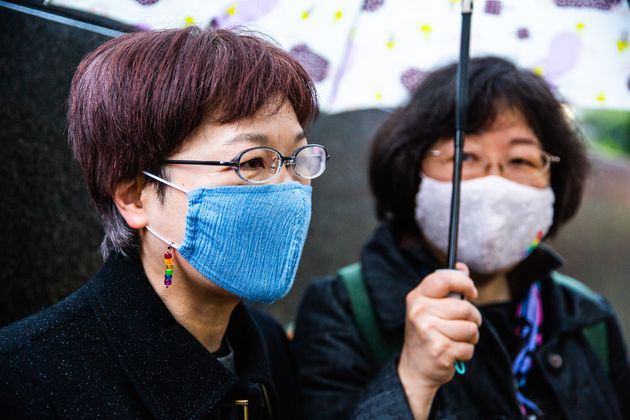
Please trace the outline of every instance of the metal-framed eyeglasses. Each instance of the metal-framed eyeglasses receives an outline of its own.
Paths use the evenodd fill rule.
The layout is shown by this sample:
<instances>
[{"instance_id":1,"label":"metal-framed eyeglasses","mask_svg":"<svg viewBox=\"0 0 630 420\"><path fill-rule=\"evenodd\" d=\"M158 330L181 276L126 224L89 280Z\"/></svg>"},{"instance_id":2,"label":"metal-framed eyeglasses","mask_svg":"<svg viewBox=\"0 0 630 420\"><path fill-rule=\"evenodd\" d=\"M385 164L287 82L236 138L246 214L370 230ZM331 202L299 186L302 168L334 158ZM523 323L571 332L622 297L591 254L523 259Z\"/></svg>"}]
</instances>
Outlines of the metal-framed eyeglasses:
<instances>
[{"instance_id":1,"label":"metal-framed eyeglasses","mask_svg":"<svg viewBox=\"0 0 630 420\"><path fill-rule=\"evenodd\" d=\"M317 144L309 144L299 148L290 156L284 156L279 152L271 147L261 146L246 149L237 154L234 159L227 161L174 160L165 160L161 163L168 164L223 166L232 167L240 178L247 182L257 184L269 182L279 174L283 166L290 168L301 178L312 179L319 177L325 170L327 162L330 158L325 147Z\"/></svg>"},{"instance_id":2,"label":"metal-framed eyeglasses","mask_svg":"<svg viewBox=\"0 0 630 420\"><path fill-rule=\"evenodd\" d=\"M506 159L498 163L499 171L502 176L515 182L526 183L537 180L548 173L552 164L560 162L560 158L539 149L534 150L530 148L511 153ZM479 153L464 151L462 162L462 177L465 179L471 179L486 176L492 164ZM454 160L452 154L437 150L429 150L428 157L439 159L440 166L446 176L452 173Z\"/></svg>"}]
</instances>

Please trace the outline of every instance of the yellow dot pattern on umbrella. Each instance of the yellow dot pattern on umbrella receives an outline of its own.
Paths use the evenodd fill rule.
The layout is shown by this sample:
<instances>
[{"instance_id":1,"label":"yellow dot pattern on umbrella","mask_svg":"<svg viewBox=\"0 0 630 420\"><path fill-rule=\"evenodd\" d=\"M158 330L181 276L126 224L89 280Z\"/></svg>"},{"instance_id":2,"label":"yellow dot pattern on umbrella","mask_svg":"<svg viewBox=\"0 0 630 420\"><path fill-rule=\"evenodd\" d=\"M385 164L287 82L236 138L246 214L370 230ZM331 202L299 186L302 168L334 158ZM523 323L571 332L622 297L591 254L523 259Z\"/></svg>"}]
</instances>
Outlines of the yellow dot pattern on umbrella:
<instances>
[{"instance_id":1,"label":"yellow dot pattern on umbrella","mask_svg":"<svg viewBox=\"0 0 630 420\"><path fill-rule=\"evenodd\" d=\"M352 86L369 86L369 73L364 70L363 52L367 50L366 59L389 61L389 77L378 93L375 86L368 87L361 100L355 100L353 89L342 89L331 104L331 109L369 105L368 101L384 96L383 101L402 101L400 86L405 69L418 66L424 71L435 67L456 50L457 46L452 40L460 35L459 18L447 25L446 20L459 14L461 0L414 1L397 7L392 0L361 0L355 5L345 1L320 2L313 0L298 2L287 0L287 4L296 4L291 13L291 22L287 21L283 1L227 0L223 2L208 2L217 5L197 12L192 6L202 2L182 1L173 19L161 23L161 13L150 13L152 8L143 8L144 12L135 12L136 4L161 6L157 0L126 1L118 7L106 9L98 7L102 0L82 0L80 9L95 9L97 14L118 19L119 11L127 23L137 23L148 28L189 27L211 20L218 26L243 24L266 27L272 37L295 44L317 43L320 59L333 70L323 72L319 84L333 75L343 84L346 80L359 79ZM601 106L603 102L621 108L626 106L630 83L626 62L630 55L630 29L627 25L628 2L621 0L562 0L540 0L540 12L523 14L518 12L532 7L529 2L485 0L477 3L504 4L500 27L481 28L479 40L473 35L472 46L499 55L506 55L521 65L525 65L537 75L552 78L555 86L569 100L582 106ZM556 69L555 64L564 58L555 51L545 52L550 41L557 48L570 47L566 55L576 59ZM414 47L428 47L427 55L417 62L414 53L406 54L403 50ZM322 46L316 32L328 27L335 32L328 34L333 41L327 40ZM595 75L576 82L571 78L587 69ZM608 19L611 25L605 27L613 37L604 42L600 36L602 25L608 25ZM365 28L364 22L371 22L377 27L388 25L391 32ZM521 54L509 44L515 34L520 48L526 48L526 53ZM495 40L491 34L499 32L512 35ZM337 44L349 44L340 58ZM392 23L396 12L405 15ZM479 16L478 24L490 12ZM427 3L422 6L411 6L411 3ZM603 64L591 69L593 62ZM604 14L611 14L602 24ZM557 34L563 36L556 45ZM549 25L557 17L557 24ZM625 18L617 19L618 12ZM298 27L294 34L292 24ZM387 57L376 58L377 53Z\"/></svg>"},{"instance_id":2,"label":"yellow dot pattern on umbrella","mask_svg":"<svg viewBox=\"0 0 630 420\"><path fill-rule=\"evenodd\" d=\"M384 97L382 92L380 91L376 91L375 94L375 99L379 101L383 100L383 96Z\"/></svg>"},{"instance_id":3,"label":"yellow dot pattern on umbrella","mask_svg":"<svg viewBox=\"0 0 630 420\"><path fill-rule=\"evenodd\" d=\"M420 30L424 35L426 39L430 39L429 38L433 30L432 26L428 24L424 24L420 26Z\"/></svg>"},{"instance_id":4,"label":"yellow dot pattern on umbrella","mask_svg":"<svg viewBox=\"0 0 630 420\"><path fill-rule=\"evenodd\" d=\"M184 18L184 25L185 27L194 26L195 24L195 18L189 15Z\"/></svg>"}]
</instances>

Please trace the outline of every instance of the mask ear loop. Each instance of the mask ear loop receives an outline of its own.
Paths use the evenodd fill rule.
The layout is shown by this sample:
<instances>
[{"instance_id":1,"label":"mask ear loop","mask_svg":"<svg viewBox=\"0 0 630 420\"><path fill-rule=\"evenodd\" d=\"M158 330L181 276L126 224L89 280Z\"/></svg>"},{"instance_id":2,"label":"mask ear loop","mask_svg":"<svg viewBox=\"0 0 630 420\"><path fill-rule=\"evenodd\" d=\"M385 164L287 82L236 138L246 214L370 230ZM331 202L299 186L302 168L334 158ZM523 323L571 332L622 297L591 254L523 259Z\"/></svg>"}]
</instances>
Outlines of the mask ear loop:
<instances>
[{"instance_id":1,"label":"mask ear loop","mask_svg":"<svg viewBox=\"0 0 630 420\"><path fill-rule=\"evenodd\" d=\"M173 269L174 269L172 253L173 249L177 250L179 248L172 240L171 242L147 225L146 229L159 239L166 243L168 247L166 252L164 255L164 261L165 271L164 284L167 289L172 283ZM189 191L173 183L146 171L142 171L143 174L155 180L178 190L188 195Z\"/></svg>"},{"instance_id":2,"label":"mask ear loop","mask_svg":"<svg viewBox=\"0 0 630 420\"><path fill-rule=\"evenodd\" d=\"M143 174L153 179L163 183L169 186L187 194L188 194L189 191L175 184L155 175L150 173L146 171L142 171Z\"/></svg>"},{"instance_id":3,"label":"mask ear loop","mask_svg":"<svg viewBox=\"0 0 630 420\"><path fill-rule=\"evenodd\" d=\"M170 241L168 240L149 226L147 224L146 229L155 236L166 244L171 248L176 250L180 247L174 243L176 242Z\"/></svg>"},{"instance_id":4,"label":"mask ear loop","mask_svg":"<svg viewBox=\"0 0 630 420\"><path fill-rule=\"evenodd\" d=\"M171 287L174 267L172 254L172 250L178 248L173 241L169 241L150 227L147 225L146 227L148 231L168 245L167 250L164 255L164 263L165 271L164 284L167 289L170 285ZM143 174L149 177L187 194L188 190L146 171L142 171Z\"/></svg>"}]
</instances>

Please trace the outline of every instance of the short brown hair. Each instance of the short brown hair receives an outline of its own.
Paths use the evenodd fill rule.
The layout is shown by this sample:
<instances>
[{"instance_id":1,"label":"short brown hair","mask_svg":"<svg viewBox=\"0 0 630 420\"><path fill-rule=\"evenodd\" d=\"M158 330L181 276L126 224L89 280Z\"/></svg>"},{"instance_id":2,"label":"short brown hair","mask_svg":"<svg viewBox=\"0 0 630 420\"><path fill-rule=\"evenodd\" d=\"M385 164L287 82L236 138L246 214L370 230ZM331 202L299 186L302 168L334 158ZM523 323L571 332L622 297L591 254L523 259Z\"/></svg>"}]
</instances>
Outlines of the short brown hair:
<instances>
[{"instance_id":1,"label":"short brown hair","mask_svg":"<svg viewBox=\"0 0 630 420\"><path fill-rule=\"evenodd\" d=\"M69 142L74 155L85 176L93 202L104 223L105 237L100 249L105 257L111 250L124 253L137 244L137 235L125 222L113 203L112 194L119 183L136 177L144 170L160 173L160 161L177 151L202 122L227 124L253 116L273 98L284 97L293 108L301 125L307 128L317 115L317 101L313 82L300 64L287 53L258 35L241 31L190 27L183 29L132 33L108 41L83 58L73 78L70 92L68 114Z\"/></svg>"},{"instance_id":2,"label":"short brown hair","mask_svg":"<svg viewBox=\"0 0 630 420\"><path fill-rule=\"evenodd\" d=\"M544 80L530 71L518 68L512 63L499 57L479 57L471 60L469 66L469 101L466 133L479 133L490 127L501 107L511 107L519 111L540 141L544 150L562 159L551 167L551 186L555 194L554 217L549 236L555 234L560 226L572 218L579 208L589 168L585 145L579 132L567 118L559 101ZM396 110L377 132L372 146L369 168L370 186L375 196L377 218L391 222L397 234L418 232L415 220L415 199L421 179L420 172L421 164L430 146L438 140L455 136L455 111L456 63L438 69L427 76L413 94L408 104Z\"/></svg>"}]
</instances>

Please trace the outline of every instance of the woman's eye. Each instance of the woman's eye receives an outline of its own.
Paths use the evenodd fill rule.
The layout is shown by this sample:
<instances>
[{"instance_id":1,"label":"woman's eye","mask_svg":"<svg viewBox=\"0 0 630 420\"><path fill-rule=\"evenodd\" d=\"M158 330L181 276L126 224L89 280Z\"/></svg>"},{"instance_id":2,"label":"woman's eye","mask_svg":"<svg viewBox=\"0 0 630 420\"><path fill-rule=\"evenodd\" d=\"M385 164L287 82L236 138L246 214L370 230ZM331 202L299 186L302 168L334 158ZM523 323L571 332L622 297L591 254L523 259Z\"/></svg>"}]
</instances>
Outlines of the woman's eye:
<instances>
[{"instance_id":1,"label":"woman's eye","mask_svg":"<svg viewBox=\"0 0 630 420\"><path fill-rule=\"evenodd\" d=\"M517 167L530 167L535 168L539 166L533 161L529 159L523 158L514 158L509 161L510 165Z\"/></svg>"},{"instance_id":2,"label":"woman's eye","mask_svg":"<svg viewBox=\"0 0 630 420\"><path fill-rule=\"evenodd\" d=\"M243 170L255 170L260 169L265 167L263 158L253 158L248 160L240 163L240 168Z\"/></svg>"},{"instance_id":3,"label":"woman's eye","mask_svg":"<svg viewBox=\"0 0 630 420\"><path fill-rule=\"evenodd\" d=\"M463 152L462 156L462 160L465 162L475 162L479 160L478 156L472 153L464 152Z\"/></svg>"}]
</instances>

